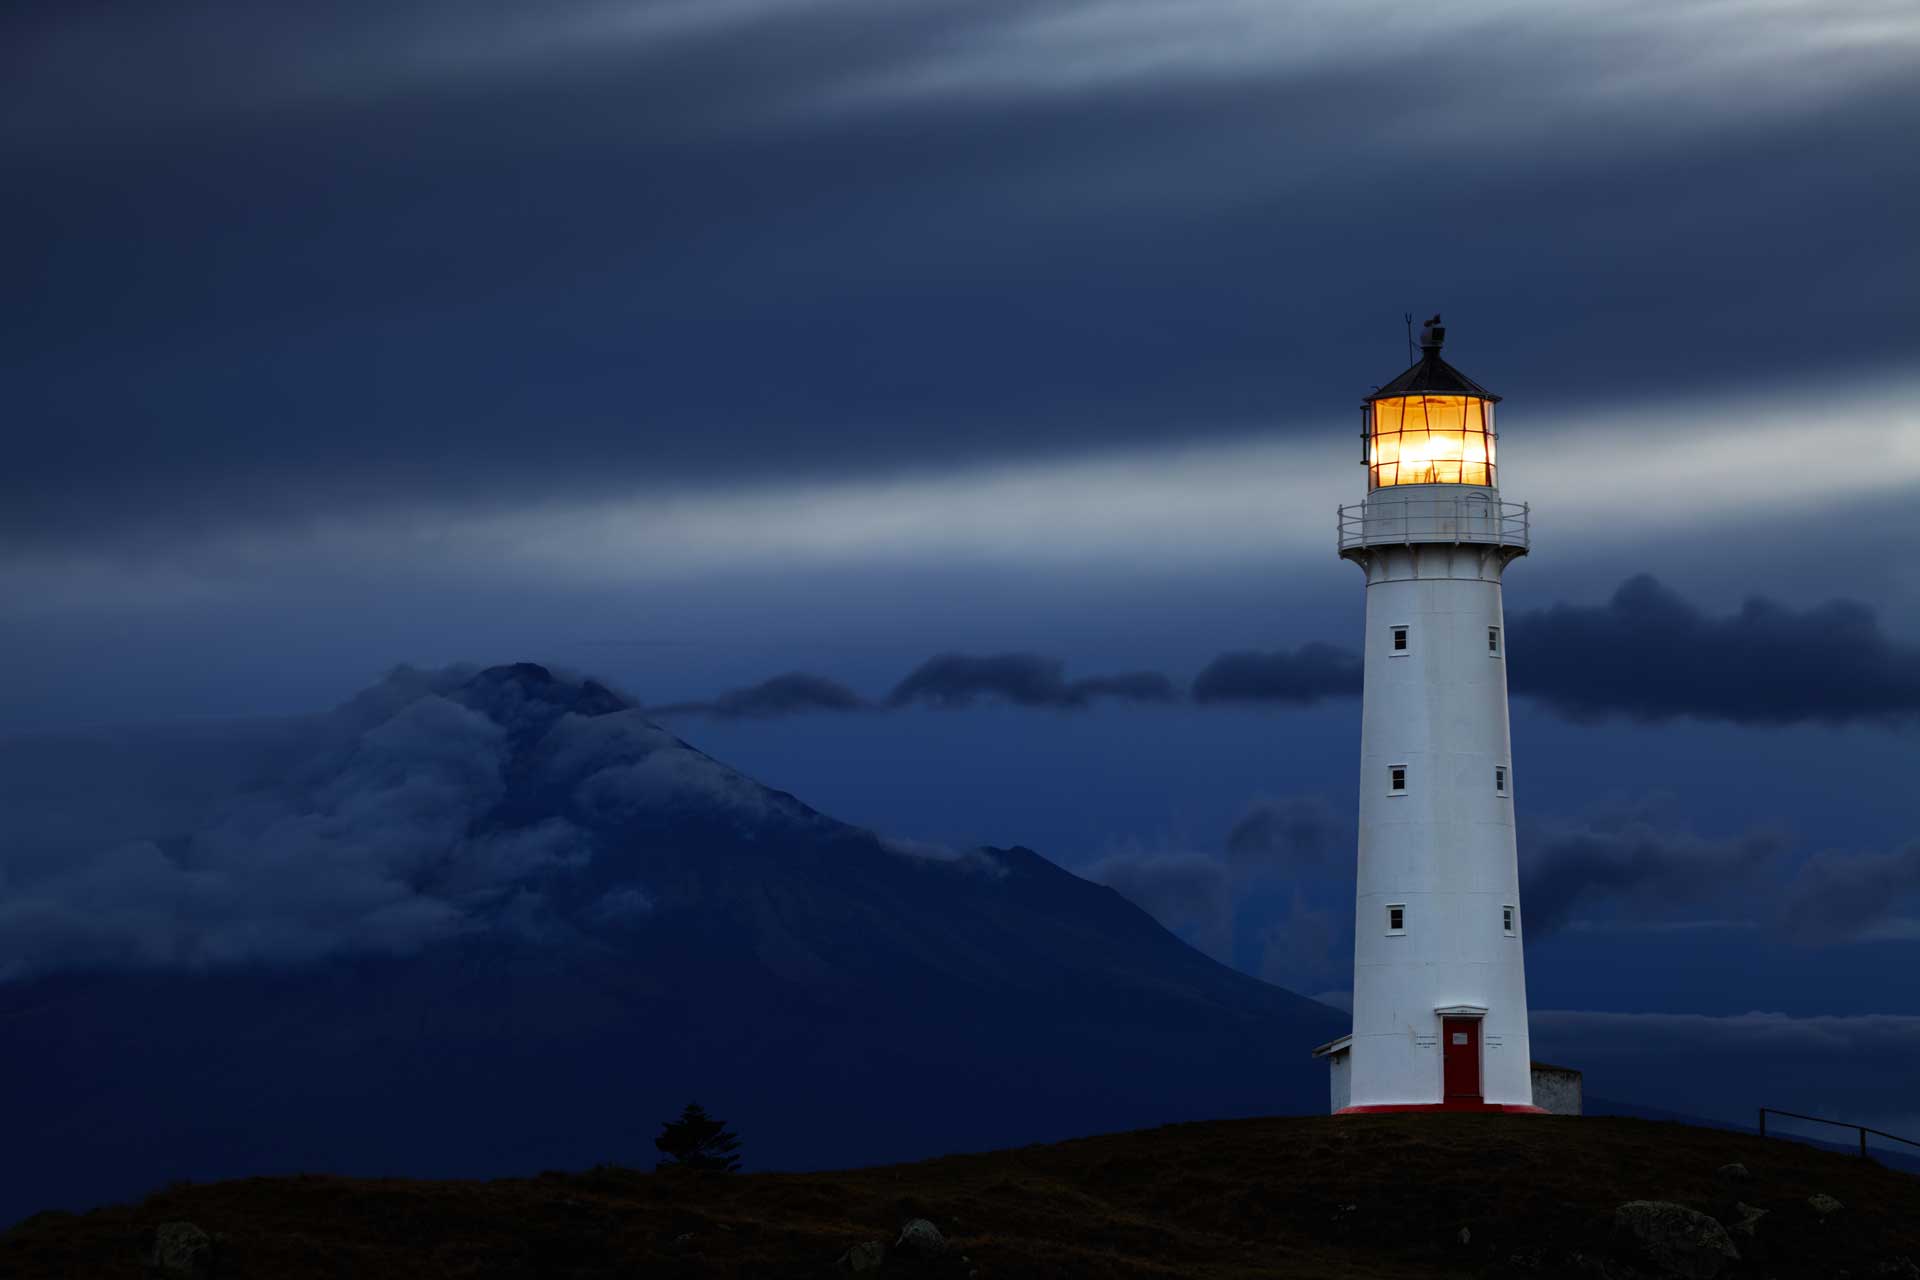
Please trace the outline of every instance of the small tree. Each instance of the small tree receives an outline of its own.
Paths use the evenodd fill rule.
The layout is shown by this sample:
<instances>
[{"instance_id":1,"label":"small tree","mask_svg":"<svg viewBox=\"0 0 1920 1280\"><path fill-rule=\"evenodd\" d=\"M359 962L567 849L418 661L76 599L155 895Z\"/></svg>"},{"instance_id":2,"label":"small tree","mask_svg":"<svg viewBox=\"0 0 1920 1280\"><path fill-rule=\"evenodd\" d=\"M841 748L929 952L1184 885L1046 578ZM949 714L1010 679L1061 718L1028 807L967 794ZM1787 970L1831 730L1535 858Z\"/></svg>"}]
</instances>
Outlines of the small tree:
<instances>
[{"instance_id":1,"label":"small tree","mask_svg":"<svg viewBox=\"0 0 1920 1280\"><path fill-rule=\"evenodd\" d=\"M677 1120L663 1122L661 1134L655 1139L655 1147L667 1157L657 1162L656 1168L708 1171L732 1173L738 1170L741 1158L735 1154L739 1146L738 1135L726 1131L724 1121L709 1116L699 1104L690 1101Z\"/></svg>"}]
</instances>

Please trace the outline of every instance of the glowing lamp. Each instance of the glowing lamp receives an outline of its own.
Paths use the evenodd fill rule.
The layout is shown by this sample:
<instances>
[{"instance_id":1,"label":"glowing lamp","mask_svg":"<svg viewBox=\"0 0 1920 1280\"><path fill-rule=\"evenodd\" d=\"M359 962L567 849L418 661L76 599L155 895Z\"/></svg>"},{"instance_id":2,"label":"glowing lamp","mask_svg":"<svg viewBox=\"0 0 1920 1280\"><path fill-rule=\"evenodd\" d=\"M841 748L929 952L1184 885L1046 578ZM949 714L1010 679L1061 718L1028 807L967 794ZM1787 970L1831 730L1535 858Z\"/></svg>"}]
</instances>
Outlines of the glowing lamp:
<instances>
[{"instance_id":1,"label":"glowing lamp","mask_svg":"<svg viewBox=\"0 0 1920 1280\"><path fill-rule=\"evenodd\" d=\"M1420 361L1370 396L1363 404L1363 463L1368 469L1369 490L1406 485L1454 484L1491 487L1496 485L1496 440L1492 408L1501 398L1458 371L1439 356L1446 332L1438 314L1423 324Z\"/></svg>"}]
</instances>

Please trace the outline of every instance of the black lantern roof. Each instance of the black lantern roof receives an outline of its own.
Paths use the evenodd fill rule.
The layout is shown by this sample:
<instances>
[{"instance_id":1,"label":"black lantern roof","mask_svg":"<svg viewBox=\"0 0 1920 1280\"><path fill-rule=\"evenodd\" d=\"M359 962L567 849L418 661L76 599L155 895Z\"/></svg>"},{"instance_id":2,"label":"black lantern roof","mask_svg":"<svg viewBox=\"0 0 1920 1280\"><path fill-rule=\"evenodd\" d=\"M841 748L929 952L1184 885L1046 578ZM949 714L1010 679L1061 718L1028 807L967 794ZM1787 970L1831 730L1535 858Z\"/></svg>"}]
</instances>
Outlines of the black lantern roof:
<instances>
[{"instance_id":1,"label":"black lantern roof","mask_svg":"<svg viewBox=\"0 0 1920 1280\"><path fill-rule=\"evenodd\" d=\"M1496 403L1503 398L1485 388L1439 357L1446 333L1438 314L1423 324L1421 342L1422 355L1418 362L1390 382L1378 388L1366 398L1368 402L1413 395L1455 395L1475 397Z\"/></svg>"}]
</instances>

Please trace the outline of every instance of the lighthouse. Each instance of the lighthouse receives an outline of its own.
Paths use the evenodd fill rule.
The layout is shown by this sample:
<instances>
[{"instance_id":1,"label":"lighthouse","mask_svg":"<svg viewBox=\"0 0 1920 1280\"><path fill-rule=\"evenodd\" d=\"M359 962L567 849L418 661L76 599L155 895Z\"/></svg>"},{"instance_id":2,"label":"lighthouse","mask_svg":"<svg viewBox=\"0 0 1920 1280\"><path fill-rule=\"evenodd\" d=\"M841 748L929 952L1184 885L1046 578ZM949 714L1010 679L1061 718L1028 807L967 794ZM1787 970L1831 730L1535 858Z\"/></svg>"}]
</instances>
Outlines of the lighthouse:
<instances>
[{"instance_id":1,"label":"lighthouse","mask_svg":"<svg viewBox=\"0 0 1920 1280\"><path fill-rule=\"evenodd\" d=\"M1362 441L1367 498L1338 510L1338 554L1363 570L1366 592L1352 1032L1313 1051L1330 1064L1332 1109L1337 1113L1394 1110L1534 1111L1514 817L1517 777L1511 754L1501 584L1505 567L1529 551L1529 512L1500 496L1494 410L1501 399L1441 358L1445 332L1438 314L1423 327L1419 361L1364 400Z\"/></svg>"}]
</instances>

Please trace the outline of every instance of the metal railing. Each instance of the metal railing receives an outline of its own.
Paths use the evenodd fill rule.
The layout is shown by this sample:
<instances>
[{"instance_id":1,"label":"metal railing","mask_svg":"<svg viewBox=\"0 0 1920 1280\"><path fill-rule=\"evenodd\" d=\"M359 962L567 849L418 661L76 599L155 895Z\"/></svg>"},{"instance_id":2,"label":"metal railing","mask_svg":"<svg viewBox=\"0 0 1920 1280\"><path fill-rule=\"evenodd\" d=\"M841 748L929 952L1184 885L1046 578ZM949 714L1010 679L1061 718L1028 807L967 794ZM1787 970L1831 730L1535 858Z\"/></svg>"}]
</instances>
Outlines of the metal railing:
<instances>
[{"instance_id":1,"label":"metal railing","mask_svg":"<svg viewBox=\"0 0 1920 1280\"><path fill-rule=\"evenodd\" d=\"M1759 1107L1758 1132L1763 1140L1767 1135L1766 1119L1769 1114L1844 1128L1853 1128L1859 1131L1859 1153L1862 1158L1868 1157L1867 1135L1871 1134L1920 1149L1920 1142L1866 1126L1796 1113L1768 1107Z\"/></svg>"},{"instance_id":2,"label":"metal railing","mask_svg":"<svg viewBox=\"0 0 1920 1280\"><path fill-rule=\"evenodd\" d=\"M1530 544L1530 512L1527 504L1505 502L1476 495L1443 498L1387 496L1392 490L1381 490L1366 502L1338 507L1338 549L1393 543L1475 543L1527 548Z\"/></svg>"}]
</instances>

